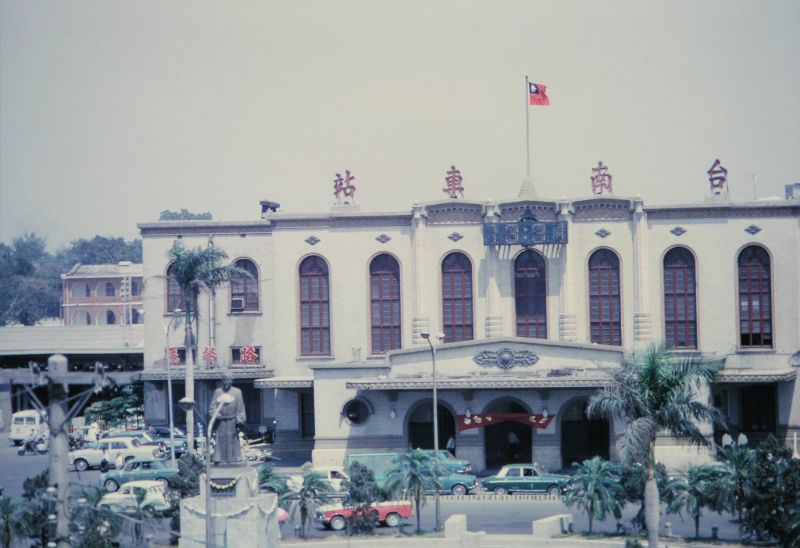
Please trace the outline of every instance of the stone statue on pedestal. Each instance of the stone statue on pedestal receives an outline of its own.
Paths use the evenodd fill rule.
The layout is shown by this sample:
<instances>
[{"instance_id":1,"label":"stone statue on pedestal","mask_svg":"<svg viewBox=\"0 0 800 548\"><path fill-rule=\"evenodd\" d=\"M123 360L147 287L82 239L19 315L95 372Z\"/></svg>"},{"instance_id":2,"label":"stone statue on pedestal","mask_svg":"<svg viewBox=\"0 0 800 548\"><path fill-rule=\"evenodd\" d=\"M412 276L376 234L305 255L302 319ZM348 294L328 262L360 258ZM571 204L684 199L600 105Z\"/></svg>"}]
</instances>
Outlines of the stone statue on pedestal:
<instances>
[{"instance_id":1,"label":"stone statue on pedestal","mask_svg":"<svg viewBox=\"0 0 800 548\"><path fill-rule=\"evenodd\" d=\"M225 372L222 377L222 385L214 391L210 411L212 418L216 410L217 416L213 426L216 445L212 458L212 462L217 465L238 465L244 462L241 451L241 447L238 432L238 427L246 422L246 412L241 389L232 386L232 376L229 372ZM231 396L232 400L228 403L219 402L219 397L224 394Z\"/></svg>"}]
</instances>

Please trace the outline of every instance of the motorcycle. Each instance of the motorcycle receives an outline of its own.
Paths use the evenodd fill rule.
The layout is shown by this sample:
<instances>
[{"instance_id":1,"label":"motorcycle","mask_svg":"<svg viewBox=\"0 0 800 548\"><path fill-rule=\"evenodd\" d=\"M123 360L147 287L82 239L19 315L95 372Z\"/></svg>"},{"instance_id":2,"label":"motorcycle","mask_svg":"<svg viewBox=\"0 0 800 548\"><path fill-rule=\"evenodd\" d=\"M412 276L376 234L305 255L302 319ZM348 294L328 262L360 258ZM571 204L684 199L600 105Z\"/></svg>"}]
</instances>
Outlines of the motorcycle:
<instances>
[{"instance_id":1,"label":"motorcycle","mask_svg":"<svg viewBox=\"0 0 800 548\"><path fill-rule=\"evenodd\" d=\"M39 454L41 455L47 453L49 449L49 441L48 437L41 435L37 436L33 436L25 440L18 449L17 454L21 456L32 454L31 455Z\"/></svg>"}]
</instances>

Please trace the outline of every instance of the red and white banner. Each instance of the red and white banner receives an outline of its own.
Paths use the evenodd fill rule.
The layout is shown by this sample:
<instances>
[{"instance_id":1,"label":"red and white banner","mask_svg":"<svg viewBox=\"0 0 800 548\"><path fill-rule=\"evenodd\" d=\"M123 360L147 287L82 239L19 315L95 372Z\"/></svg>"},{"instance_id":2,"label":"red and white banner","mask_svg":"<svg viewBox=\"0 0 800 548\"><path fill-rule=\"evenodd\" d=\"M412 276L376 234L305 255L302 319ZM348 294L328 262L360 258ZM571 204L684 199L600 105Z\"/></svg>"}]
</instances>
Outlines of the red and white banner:
<instances>
[{"instance_id":1,"label":"red and white banner","mask_svg":"<svg viewBox=\"0 0 800 548\"><path fill-rule=\"evenodd\" d=\"M554 418L554 415L515 413L488 413L486 414L458 415L457 420L459 431L489 426L509 421L516 422L540 429L545 429Z\"/></svg>"}]
</instances>

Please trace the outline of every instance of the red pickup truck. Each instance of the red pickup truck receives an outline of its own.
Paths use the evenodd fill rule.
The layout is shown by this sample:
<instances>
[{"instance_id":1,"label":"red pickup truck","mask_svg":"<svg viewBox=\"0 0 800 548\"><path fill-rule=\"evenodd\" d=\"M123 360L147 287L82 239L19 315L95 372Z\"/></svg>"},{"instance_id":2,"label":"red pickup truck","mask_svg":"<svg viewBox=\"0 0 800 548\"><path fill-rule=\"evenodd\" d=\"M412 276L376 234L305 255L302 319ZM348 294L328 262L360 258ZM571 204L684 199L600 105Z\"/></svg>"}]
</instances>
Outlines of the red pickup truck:
<instances>
[{"instance_id":1,"label":"red pickup truck","mask_svg":"<svg viewBox=\"0 0 800 548\"><path fill-rule=\"evenodd\" d=\"M410 501L387 501L374 504L373 507L377 510L378 514L377 520L382 523L390 527L395 527L399 525L402 519L408 519L413 513L413 508ZM354 509L352 506L338 505L327 505L319 507L315 517L317 522L334 530L342 530L347 526L347 521L353 513Z\"/></svg>"}]
</instances>

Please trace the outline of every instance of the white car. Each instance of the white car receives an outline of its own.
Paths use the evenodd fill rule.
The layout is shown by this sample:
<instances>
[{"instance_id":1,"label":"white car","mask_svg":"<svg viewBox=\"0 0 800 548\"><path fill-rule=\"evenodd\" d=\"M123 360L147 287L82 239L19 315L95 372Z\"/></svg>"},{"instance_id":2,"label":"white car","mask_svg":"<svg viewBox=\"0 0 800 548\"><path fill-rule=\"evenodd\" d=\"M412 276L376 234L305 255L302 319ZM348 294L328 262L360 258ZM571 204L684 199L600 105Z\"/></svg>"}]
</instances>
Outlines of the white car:
<instances>
[{"instance_id":1,"label":"white car","mask_svg":"<svg viewBox=\"0 0 800 548\"><path fill-rule=\"evenodd\" d=\"M114 466L121 455L122 461L126 461L132 458L140 458L144 460L151 460L160 456L159 447L142 445L137 438L120 437L118 438L110 437L101 439L96 442L90 442L86 447L69 452L69 460L79 472L92 468L110 468Z\"/></svg>"},{"instance_id":2,"label":"white car","mask_svg":"<svg viewBox=\"0 0 800 548\"><path fill-rule=\"evenodd\" d=\"M159 512L168 510L170 505L166 498L165 489L161 481L154 480L139 480L122 484L116 492L105 494L98 503L98 507L121 513L133 513L137 512L137 488L143 490L145 495L141 505L143 509L148 507L153 510Z\"/></svg>"},{"instance_id":3,"label":"white car","mask_svg":"<svg viewBox=\"0 0 800 548\"><path fill-rule=\"evenodd\" d=\"M349 478L343 468L332 466L330 467L314 467L300 475L293 475L288 478L287 483L290 488L296 491L302 487L304 474L310 472L316 473L331 486L333 492L332 496L345 495L343 491L344 487L343 482Z\"/></svg>"}]
</instances>

